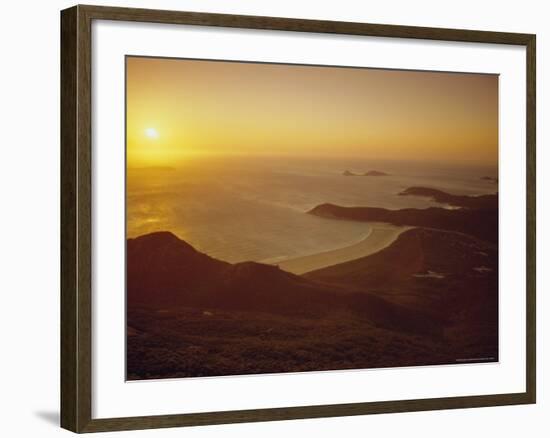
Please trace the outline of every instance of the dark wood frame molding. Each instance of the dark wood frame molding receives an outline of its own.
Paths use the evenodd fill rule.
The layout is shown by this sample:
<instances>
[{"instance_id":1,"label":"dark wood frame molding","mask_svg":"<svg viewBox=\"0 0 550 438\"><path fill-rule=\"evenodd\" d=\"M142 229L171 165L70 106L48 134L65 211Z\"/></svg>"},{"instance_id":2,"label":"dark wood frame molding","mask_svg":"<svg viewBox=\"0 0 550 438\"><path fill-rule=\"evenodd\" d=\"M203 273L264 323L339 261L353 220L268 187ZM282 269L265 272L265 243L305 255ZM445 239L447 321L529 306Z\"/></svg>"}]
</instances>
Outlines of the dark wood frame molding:
<instances>
[{"instance_id":1,"label":"dark wood frame molding","mask_svg":"<svg viewBox=\"0 0 550 438\"><path fill-rule=\"evenodd\" d=\"M535 244L536 226L535 146L536 130L536 35L527 34L325 21L267 17L88 6L80 5L61 11L61 426L75 432L91 432L294 419L493 406L536 403L536 295L535 286L536 254ZM518 45L526 47L527 159L527 250L526 392L505 394L296 407L121 418L92 419L92 397L91 238L91 163L91 28L92 20L114 20L307 32Z\"/></svg>"}]
</instances>

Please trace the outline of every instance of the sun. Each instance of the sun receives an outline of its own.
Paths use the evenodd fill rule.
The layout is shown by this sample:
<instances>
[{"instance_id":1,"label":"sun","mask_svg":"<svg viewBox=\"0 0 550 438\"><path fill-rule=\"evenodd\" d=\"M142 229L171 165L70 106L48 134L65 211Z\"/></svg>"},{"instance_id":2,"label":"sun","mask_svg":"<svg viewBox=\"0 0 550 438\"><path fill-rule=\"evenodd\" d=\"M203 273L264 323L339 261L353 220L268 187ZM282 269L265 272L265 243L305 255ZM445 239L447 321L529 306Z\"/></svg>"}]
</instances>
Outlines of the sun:
<instances>
[{"instance_id":1,"label":"sun","mask_svg":"<svg viewBox=\"0 0 550 438\"><path fill-rule=\"evenodd\" d=\"M145 134L148 138L153 139L157 139L159 136L158 131L154 128L150 127L145 129Z\"/></svg>"}]
</instances>

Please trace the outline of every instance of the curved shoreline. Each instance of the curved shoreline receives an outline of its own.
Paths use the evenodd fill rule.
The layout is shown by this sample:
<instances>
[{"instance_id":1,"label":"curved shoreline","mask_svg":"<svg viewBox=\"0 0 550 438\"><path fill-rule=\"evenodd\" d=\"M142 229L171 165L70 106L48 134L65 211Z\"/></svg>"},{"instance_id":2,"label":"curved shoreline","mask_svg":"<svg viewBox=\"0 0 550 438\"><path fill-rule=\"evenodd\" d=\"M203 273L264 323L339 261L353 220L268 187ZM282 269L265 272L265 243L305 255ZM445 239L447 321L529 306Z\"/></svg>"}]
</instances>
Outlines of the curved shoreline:
<instances>
[{"instance_id":1,"label":"curved shoreline","mask_svg":"<svg viewBox=\"0 0 550 438\"><path fill-rule=\"evenodd\" d=\"M301 275L311 271L342 263L353 260L373 254L385 248L394 242L401 233L415 227L407 226L397 226L385 223L368 223L371 227L369 234L359 242L346 247L280 261L272 264L277 265L283 270L294 274Z\"/></svg>"}]
</instances>

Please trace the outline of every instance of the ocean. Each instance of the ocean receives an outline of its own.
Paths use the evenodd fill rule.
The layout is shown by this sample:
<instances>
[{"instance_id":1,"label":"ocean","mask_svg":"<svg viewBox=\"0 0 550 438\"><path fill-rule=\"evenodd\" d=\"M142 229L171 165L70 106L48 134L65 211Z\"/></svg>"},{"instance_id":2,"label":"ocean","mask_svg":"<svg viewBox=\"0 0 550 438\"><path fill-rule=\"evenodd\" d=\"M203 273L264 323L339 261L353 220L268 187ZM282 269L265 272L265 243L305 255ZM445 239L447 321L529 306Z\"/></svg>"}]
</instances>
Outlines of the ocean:
<instances>
[{"instance_id":1,"label":"ocean","mask_svg":"<svg viewBox=\"0 0 550 438\"><path fill-rule=\"evenodd\" d=\"M230 262L283 260L347 246L362 240L370 231L369 223L326 219L305 213L320 203L331 203L344 206L366 206L392 209L409 208L425 208L438 205L425 198L397 195L403 190L412 186L431 187L455 194L477 195L498 192L498 184L480 178L484 176L498 177L497 167L473 165L364 160L360 159L261 157L203 157L192 158L176 167L140 168L129 168L127 172L127 237L134 237L156 231L170 231L199 250L213 257ZM373 170L385 172L389 176L343 176L345 169L355 174Z\"/></svg>"}]
</instances>

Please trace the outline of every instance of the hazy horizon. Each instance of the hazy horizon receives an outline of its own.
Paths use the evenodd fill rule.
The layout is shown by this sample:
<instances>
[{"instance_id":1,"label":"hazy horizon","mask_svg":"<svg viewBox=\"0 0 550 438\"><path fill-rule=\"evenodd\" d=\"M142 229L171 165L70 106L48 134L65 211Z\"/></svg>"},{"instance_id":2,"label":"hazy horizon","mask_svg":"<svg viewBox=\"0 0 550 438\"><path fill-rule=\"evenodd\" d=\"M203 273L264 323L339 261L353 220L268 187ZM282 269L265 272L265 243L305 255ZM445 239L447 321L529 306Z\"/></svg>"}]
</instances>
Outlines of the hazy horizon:
<instances>
[{"instance_id":1,"label":"hazy horizon","mask_svg":"<svg viewBox=\"0 0 550 438\"><path fill-rule=\"evenodd\" d=\"M370 162L372 168L378 170L388 164L396 164L413 163L418 166L424 163L431 165L439 165L451 167L478 168L482 168L494 171L498 171L498 161L492 162L482 162L467 158L448 160L417 158L401 159L397 158L393 159L383 159L361 155L321 155L313 156L310 154L299 155L295 153L289 154L262 153L258 154L228 151L223 153L199 153L192 155L187 155L184 159L172 161L142 161L128 162L127 167L130 170L154 168L165 168L182 169L188 166L194 162L214 162L218 161L222 162L226 159L263 160L274 159L279 160L311 161L311 162L327 160L333 162L335 170L339 169L339 163L349 163L355 160L361 163Z\"/></svg>"},{"instance_id":2,"label":"hazy horizon","mask_svg":"<svg viewBox=\"0 0 550 438\"><path fill-rule=\"evenodd\" d=\"M303 160L248 157L247 159L197 159L201 164L187 162L179 167L165 166L128 169L127 206L127 237L131 238L157 231L169 231L201 251L219 259L231 262L256 261L296 257L346 246L361 241L370 230L370 224L342 220L334 221L316 217L305 213L320 204L329 203L345 206L367 206L391 209L436 207L440 205L432 200L420 197L398 196L399 192L411 186L434 187L450 193L462 195L490 194L498 190L498 184L480 179L485 176L497 177L496 168L449 165L445 166L411 162L359 160L338 161L327 159ZM391 174L385 177L346 177L341 174L348 169L359 174L374 168Z\"/></svg>"}]
</instances>

